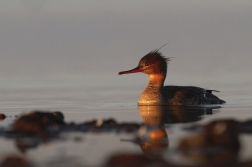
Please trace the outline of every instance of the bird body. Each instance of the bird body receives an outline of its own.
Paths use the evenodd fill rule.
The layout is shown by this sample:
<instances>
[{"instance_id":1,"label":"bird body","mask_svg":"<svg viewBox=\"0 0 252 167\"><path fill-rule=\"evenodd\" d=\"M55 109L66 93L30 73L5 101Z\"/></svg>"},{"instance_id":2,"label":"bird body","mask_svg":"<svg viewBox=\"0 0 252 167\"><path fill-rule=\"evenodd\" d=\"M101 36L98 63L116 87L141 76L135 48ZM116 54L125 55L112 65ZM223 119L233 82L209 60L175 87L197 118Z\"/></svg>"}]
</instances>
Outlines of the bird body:
<instances>
[{"instance_id":1,"label":"bird body","mask_svg":"<svg viewBox=\"0 0 252 167\"><path fill-rule=\"evenodd\" d=\"M194 86L164 86L164 82L166 77L167 71L167 64L171 59L163 56L158 50L154 50L143 57L139 62L138 66L131 70L119 72L119 75L140 72L142 72L149 75L149 81L147 86L141 94L138 101L138 105L194 105L217 104L221 104L226 103L211 93L214 91L219 92L215 90L209 90L202 88Z\"/></svg>"}]
</instances>

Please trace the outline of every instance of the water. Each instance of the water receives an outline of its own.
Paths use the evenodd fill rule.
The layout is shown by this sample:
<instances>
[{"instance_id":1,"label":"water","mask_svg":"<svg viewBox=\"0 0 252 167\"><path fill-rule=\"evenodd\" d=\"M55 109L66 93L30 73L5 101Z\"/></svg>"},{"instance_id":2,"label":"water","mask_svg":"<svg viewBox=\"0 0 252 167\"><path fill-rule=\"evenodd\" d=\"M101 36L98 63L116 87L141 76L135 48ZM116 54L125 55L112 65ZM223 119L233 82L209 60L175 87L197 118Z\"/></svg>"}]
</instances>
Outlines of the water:
<instances>
[{"instance_id":1,"label":"water","mask_svg":"<svg viewBox=\"0 0 252 167\"><path fill-rule=\"evenodd\" d=\"M15 1L3 1L0 6L0 108L0 113L4 113L8 117L0 122L0 129L10 129L14 121L22 115L34 110L51 111L60 111L64 114L66 123L81 124L91 120L114 119L118 125L125 123L140 125L145 122L159 124L162 128L157 130L157 136L164 136L159 152L163 156L157 163L169 164L174 163L180 165L201 163L194 159L184 156L179 151L178 146L181 140L198 132L187 130L194 125L204 125L214 120L225 119L234 119L241 122L251 119L252 91L251 67L252 57L251 18L252 14L251 1L233 1L232 3L223 1L209 1L205 2L191 1L148 1L128 1L116 3L112 1L100 2L92 1L88 2L84 1L45 1L19 0ZM25 153L21 152L15 138L8 138L0 132L0 163L8 156L22 156L36 166L103 166L113 156L127 154L130 159L140 156L150 166L155 166L146 154L147 150L137 144L120 140L134 140L138 136L138 131L131 132L110 130L101 132L64 132L57 138L30 148ZM139 109L136 103L139 95L144 88L147 81L147 76L141 74L118 76L117 72L134 68L142 57L150 51L158 48L166 43L170 43L160 50L166 57L175 57L169 64L166 85L192 85L221 91L217 95L228 103L221 108L215 109L212 113L204 110L164 109L156 109L148 118L148 110L154 109ZM239 135L241 146L238 156L229 159L238 160L239 163L246 163L251 161L251 133L243 133ZM145 148L150 148L151 144L146 142Z\"/></svg>"},{"instance_id":2,"label":"water","mask_svg":"<svg viewBox=\"0 0 252 167\"><path fill-rule=\"evenodd\" d=\"M165 162L181 165L188 164L197 164L198 162L185 157L178 153L178 146L180 141L185 137L197 133L185 129L194 125L203 125L213 120L228 119L234 119L241 122L252 118L251 105L252 97L235 95L231 96L224 93L219 96L226 100L227 104L211 111L203 109L193 109L187 110L183 108L162 108L138 107L136 103L138 96L137 92L142 90L133 90L129 87L122 90L115 88L105 88L79 87L75 88L65 87L51 87L45 88L35 87L31 88L18 87L4 88L0 97L0 111L8 117L0 122L1 128L8 129L18 116L36 109L47 111L60 111L64 114L66 122L82 123L93 120L100 119L114 119L118 124L125 123L135 123L140 125L144 123L148 125L160 125L164 128L159 131L165 134L164 142L166 143L159 153L162 158ZM125 131L118 132L112 130L100 132L66 132L61 134L60 139L56 139L45 143L41 143L33 148L27 149L24 154L19 150L15 139L11 139L1 136L0 141L1 149L0 153L2 161L6 156L13 155L24 157L37 166L102 166L114 155L128 154L131 155L143 155L150 158L148 151L144 150L140 145L133 142L138 134L137 132L128 133ZM239 153L238 162L246 162L251 160L252 151L251 134L241 134L239 138L241 142L242 148ZM127 142L122 140L132 140Z\"/></svg>"}]
</instances>

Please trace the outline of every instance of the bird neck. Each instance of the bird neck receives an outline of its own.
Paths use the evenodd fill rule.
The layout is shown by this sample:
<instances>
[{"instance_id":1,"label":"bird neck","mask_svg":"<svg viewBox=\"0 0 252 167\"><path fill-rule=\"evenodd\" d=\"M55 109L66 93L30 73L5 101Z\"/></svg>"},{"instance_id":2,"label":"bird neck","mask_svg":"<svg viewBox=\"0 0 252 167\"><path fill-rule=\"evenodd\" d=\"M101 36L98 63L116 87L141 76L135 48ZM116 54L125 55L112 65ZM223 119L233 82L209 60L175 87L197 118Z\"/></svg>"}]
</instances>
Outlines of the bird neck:
<instances>
[{"instance_id":1,"label":"bird neck","mask_svg":"<svg viewBox=\"0 0 252 167\"><path fill-rule=\"evenodd\" d=\"M165 103L165 98L163 90L164 81L165 79L165 75L160 75L154 74L156 75L149 75L149 82L147 86L143 92L142 92L138 101L138 105L161 105Z\"/></svg>"},{"instance_id":2,"label":"bird neck","mask_svg":"<svg viewBox=\"0 0 252 167\"><path fill-rule=\"evenodd\" d=\"M165 79L166 77L166 75L161 73L162 74L153 74L149 75L149 82L147 87L149 87L149 86L153 88L153 87L157 88L161 88L159 89L163 88Z\"/></svg>"}]
</instances>

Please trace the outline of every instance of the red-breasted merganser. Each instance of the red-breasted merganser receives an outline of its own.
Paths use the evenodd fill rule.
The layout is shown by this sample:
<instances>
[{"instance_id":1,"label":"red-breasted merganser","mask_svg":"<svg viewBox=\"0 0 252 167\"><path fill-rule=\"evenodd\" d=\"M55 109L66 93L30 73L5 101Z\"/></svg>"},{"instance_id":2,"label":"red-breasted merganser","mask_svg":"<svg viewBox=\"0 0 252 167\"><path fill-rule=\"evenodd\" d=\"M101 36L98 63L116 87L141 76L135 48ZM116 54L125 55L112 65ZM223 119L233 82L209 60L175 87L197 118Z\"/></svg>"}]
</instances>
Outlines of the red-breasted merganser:
<instances>
[{"instance_id":1,"label":"red-breasted merganser","mask_svg":"<svg viewBox=\"0 0 252 167\"><path fill-rule=\"evenodd\" d=\"M147 86L143 92L142 92L138 101L138 105L195 105L216 104L221 104L226 103L211 93L214 91L219 92L215 90L207 90L203 88L192 86L164 86L164 82L166 77L167 71L167 64L171 59L163 56L158 50L154 50L149 53L142 58L139 62L138 66L131 70L119 72L119 75L125 74L132 73L142 72L149 75L149 82Z\"/></svg>"}]
</instances>

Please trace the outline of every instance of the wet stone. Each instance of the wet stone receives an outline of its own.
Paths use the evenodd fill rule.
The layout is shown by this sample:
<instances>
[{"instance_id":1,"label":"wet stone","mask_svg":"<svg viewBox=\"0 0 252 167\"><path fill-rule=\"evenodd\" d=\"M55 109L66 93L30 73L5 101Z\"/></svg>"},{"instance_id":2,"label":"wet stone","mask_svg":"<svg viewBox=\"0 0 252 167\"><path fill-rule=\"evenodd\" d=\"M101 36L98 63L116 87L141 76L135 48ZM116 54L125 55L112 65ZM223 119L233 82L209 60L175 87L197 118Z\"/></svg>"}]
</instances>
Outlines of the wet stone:
<instances>
[{"instance_id":1,"label":"wet stone","mask_svg":"<svg viewBox=\"0 0 252 167\"><path fill-rule=\"evenodd\" d=\"M238 137L241 130L241 124L238 122L234 120L216 120L218 121L213 121L206 125L204 127L202 131L194 136L183 139L180 144L180 148L195 147L214 147L225 148L234 150L238 150L240 147L239 141Z\"/></svg>"},{"instance_id":2,"label":"wet stone","mask_svg":"<svg viewBox=\"0 0 252 167\"><path fill-rule=\"evenodd\" d=\"M188 137L184 138L180 143L179 147L185 157L192 159L200 164L207 164L210 166L229 166L238 162L238 155L240 147L239 135L241 131L241 124L237 121L229 119L231 120L221 120L213 121L203 127L202 131L195 135Z\"/></svg>"},{"instance_id":3,"label":"wet stone","mask_svg":"<svg viewBox=\"0 0 252 167\"><path fill-rule=\"evenodd\" d=\"M64 125L65 125L64 118L63 114L60 112L54 112L38 111L34 111L30 113L22 116L17 119L14 123L13 126L13 130L28 135L38 135L41 137L48 137L52 134L50 134L48 129L50 128L50 130L57 129L57 127Z\"/></svg>"},{"instance_id":4,"label":"wet stone","mask_svg":"<svg viewBox=\"0 0 252 167\"><path fill-rule=\"evenodd\" d=\"M120 133L133 133L137 132L142 124L134 123L119 123L114 119L111 118L107 119L96 119L79 123L72 122L68 123L64 122L64 115L60 112L38 111L32 111L32 112L20 116L16 119L12 125L12 129L3 129L0 131L0 135L7 138L15 140L15 146L20 152L24 153L31 149L35 148L41 144L48 142L52 140L60 140L64 138L64 135L60 135L63 133L65 134L69 132L94 133L105 133L109 132ZM77 138L73 141L81 141L81 138Z\"/></svg>"},{"instance_id":5,"label":"wet stone","mask_svg":"<svg viewBox=\"0 0 252 167\"><path fill-rule=\"evenodd\" d=\"M132 123L122 123L118 125L117 131L119 132L132 133L138 131L142 124Z\"/></svg>"},{"instance_id":6,"label":"wet stone","mask_svg":"<svg viewBox=\"0 0 252 167\"><path fill-rule=\"evenodd\" d=\"M6 157L2 162L0 165L0 167L31 167L33 166L30 162L23 158L18 156L8 156L10 157Z\"/></svg>"},{"instance_id":7,"label":"wet stone","mask_svg":"<svg viewBox=\"0 0 252 167\"><path fill-rule=\"evenodd\" d=\"M107 161L104 166L105 167L131 167L135 166L140 167L146 167L155 166L162 167L166 167L170 166L165 161L161 159L155 160L150 159L143 155L139 154L125 154L121 153L123 154L116 154L111 156Z\"/></svg>"},{"instance_id":8,"label":"wet stone","mask_svg":"<svg viewBox=\"0 0 252 167\"><path fill-rule=\"evenodd\" d=\"M0 114L0 120L4 120L6 118L5 114L1 113Z\"/></svg>"},{"instance_id":9,"label":"wet stone","mask_svg":"<svg viewBox=\"0 0 252 167\"><path fill-rule=\"evenodd\" d=\"M242 125L242 129L241 129L243 133L252 133L252 120L248 120L246 121L245 121L241 123Z\"/></svg>"}]
</instances>

